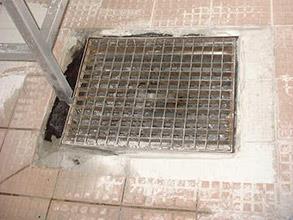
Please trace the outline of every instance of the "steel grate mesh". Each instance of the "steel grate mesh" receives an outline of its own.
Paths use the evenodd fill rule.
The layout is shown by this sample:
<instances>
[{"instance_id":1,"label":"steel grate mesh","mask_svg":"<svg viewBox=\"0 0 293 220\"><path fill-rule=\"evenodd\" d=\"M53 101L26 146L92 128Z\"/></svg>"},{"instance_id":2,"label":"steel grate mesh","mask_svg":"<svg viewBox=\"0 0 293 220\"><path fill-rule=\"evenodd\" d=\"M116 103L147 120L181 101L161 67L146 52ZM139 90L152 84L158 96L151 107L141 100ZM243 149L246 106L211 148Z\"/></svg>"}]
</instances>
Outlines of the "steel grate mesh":
<instances>
[{"instance_id":1,"label":"steel grate mesh","mask_svg":"<svg viewBox=\"0 0 293 220\"><path fill-rule=\"evenodd\" d=\"M127 37L107 37L103 38L89 38L74 96L74 102L70 109L63 135L62 144L96 147L101 149L114 150L159 151L180 151L233 152L234 127L236 62L236 37Z\"/></svg>"}]
</instances>

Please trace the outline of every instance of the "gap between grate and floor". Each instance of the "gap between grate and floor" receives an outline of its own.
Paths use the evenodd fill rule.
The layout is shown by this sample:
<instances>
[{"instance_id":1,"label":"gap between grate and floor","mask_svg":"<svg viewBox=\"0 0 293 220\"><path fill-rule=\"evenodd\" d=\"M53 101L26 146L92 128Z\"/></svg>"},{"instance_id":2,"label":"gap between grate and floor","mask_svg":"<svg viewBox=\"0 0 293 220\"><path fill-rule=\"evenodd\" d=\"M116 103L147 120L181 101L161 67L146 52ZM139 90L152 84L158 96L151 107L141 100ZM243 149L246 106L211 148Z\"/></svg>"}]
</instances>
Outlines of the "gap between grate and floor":
<instances>
[{"instance_id":1,"label":"gap between grate and floor","mask_svg":"<svg viewBox=\"0 0 293 220\"><path fill-rule=\"evenodd\" d=\"M172 151L187 152L191 151L212 152L233 152L234 138L236 66L236 49L237 37L190 37L116 37L90 38L87 44L75 91L74 102L70 109L63 136L62 143L72 145L97 148L106 150L147 151Z\"/></svg>"}]
</instances>

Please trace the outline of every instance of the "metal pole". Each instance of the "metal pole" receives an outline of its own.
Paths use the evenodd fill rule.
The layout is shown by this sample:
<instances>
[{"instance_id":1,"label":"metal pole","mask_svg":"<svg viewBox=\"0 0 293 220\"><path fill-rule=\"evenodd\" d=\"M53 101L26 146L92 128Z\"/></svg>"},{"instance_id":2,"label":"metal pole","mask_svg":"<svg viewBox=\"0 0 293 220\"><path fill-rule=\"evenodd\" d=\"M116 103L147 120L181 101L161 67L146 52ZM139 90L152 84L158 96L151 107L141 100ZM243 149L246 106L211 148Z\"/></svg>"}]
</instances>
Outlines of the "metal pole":
<instances>
[{"instance_id":1,"label":"metal pole","mask_svg":"<svg viewBox=\"0 0 293 220\"><path fill-rule=\"evenodd\" d=\"M31 50L36 59L44 71L47 78L50 83L54 89L59 99L64 101L68 103L71 103L72 90L69 85L63 73L52 52L50 47L47 42L44 38L29 9L27 5L24 0L2 0L3 4L7 10L11 18L20 32L23 38L26 42L28 46Z\"/></svg>"}]
</instances>

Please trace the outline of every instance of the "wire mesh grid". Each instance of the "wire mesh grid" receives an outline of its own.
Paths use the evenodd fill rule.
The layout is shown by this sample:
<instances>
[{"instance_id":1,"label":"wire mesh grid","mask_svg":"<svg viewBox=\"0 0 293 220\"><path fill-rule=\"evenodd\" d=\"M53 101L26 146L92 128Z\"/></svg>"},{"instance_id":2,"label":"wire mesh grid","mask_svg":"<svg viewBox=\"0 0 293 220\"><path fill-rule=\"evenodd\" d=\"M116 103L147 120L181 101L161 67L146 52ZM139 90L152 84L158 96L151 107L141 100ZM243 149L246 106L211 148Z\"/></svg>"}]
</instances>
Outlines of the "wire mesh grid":
<instances>
[{"instance_id":1,"label":"wire mesh grid","mask_svg":"<svg viewBox=\"0 0 293 220\"><path fill-rule=\"evenodd\" d=\"M63 144L93 147L112 150L165 151L179 151L232 152L234 140L236 61L236 49L237 37L127 37L107 37L103 38L89 38L74 96L74 102L71 107L68 116L62 139Z\"/></svg>"}]
</instances>

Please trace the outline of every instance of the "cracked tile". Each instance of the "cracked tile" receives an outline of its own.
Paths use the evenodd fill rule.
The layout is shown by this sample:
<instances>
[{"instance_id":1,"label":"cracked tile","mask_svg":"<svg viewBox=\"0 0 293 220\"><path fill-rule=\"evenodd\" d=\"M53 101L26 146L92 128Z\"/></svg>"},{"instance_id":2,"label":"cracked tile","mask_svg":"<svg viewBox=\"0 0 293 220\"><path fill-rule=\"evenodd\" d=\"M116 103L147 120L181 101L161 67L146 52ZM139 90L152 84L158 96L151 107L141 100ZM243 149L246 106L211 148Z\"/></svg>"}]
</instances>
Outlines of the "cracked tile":
<instances>
[{"instance_id":1,"label":"cracked tile","mask_svg":"<svg viewBox=\"0 0 293 220\"><path fill-rule=\"evenodd\" d=\"M35 150L37 143L38 132L34 131L12 130L8 130L7 134L0 153L0 181L1 181L28 165L32 162Z\"/></svg>"},{"instance_id":2,"label":"cracked tile","mask_svg":"<svg viewBox=\"0 0 293 220\"><path fill-rule=\"evenodd\" d=\"M58 170L56 169L43 168L33 167L28 167L10 178L0 185L0 192L15 194L24 195L37 196L42 197L51 198L52 196L56 181Z\"/></svg>"}]
</instances>

